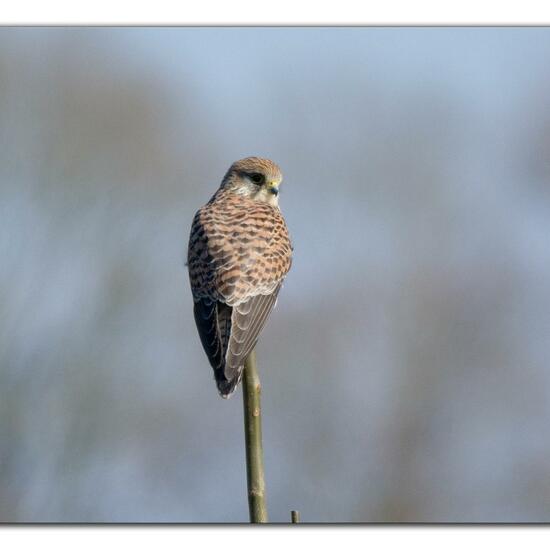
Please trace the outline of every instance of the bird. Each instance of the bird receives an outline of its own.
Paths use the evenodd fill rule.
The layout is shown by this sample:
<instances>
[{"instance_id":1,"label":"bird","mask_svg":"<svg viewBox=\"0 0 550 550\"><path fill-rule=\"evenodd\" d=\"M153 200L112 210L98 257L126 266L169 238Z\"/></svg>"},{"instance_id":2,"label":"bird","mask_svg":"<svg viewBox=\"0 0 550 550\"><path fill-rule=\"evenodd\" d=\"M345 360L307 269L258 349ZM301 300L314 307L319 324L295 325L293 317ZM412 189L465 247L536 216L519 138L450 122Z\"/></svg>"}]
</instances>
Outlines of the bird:
<instances>
[{"instance_id":1,"label":"bird","mask_svg":"<svg viewBox=\"0 0 550 550\"><path fill-rule=\"evenodd\" d=\"M258 157L247 157L233 163L223 177L221 184L209 201L197 211L193 219L189 239L187 263L193 300L194 317L201 342L213 371L219 394L226 399L232 395L241 380L246 358L254 348L276 301L284 280L291 267L293 250L287 226L279 206L279 195L282 178L281 170L273 161Z\"/></svg>"}]
</instances>

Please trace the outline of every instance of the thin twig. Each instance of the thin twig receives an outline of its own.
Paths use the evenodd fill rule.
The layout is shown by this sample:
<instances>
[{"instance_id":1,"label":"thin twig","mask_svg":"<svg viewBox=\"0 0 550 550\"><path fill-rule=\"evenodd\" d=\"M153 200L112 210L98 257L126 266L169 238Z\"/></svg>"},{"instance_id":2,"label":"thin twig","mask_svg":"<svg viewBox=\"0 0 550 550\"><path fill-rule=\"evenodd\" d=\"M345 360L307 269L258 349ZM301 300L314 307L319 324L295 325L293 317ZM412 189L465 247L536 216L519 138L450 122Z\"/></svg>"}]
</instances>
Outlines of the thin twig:
<instances>
[{"instance_id":1,"label":"thin twig","mask_svg":"<svg viewBox=\"0 0 550 550\"><path fill-rule=\"evenodd\" d=\"M253 349L246 360L243 377L243 397L247 479L250 523L267 523L268 519L265 495L265 481L263 459L261 420L261 408L260 401L261 387L256 365L256 354Z\"/></svg>"}]
</instances>

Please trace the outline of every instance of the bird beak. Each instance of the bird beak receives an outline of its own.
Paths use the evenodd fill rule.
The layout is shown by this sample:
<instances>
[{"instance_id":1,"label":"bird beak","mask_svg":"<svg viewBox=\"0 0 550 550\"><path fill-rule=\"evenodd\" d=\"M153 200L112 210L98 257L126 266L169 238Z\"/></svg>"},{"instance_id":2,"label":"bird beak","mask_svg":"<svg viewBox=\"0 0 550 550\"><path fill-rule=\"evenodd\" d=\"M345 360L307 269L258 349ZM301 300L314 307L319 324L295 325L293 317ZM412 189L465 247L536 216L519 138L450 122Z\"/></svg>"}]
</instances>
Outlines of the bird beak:
<instances>
[{"instance_id":1,"label":"bird beak","mask_svg":"<svg viewBox=\"0 0 550 550\"><path fill-rule=\"evenodd\" d=\"M269 184L267 185L268 189L269 192L274 195L277 196L279 192L279 183L272 181L267 183Z\"/></svg>"}]
</instances>

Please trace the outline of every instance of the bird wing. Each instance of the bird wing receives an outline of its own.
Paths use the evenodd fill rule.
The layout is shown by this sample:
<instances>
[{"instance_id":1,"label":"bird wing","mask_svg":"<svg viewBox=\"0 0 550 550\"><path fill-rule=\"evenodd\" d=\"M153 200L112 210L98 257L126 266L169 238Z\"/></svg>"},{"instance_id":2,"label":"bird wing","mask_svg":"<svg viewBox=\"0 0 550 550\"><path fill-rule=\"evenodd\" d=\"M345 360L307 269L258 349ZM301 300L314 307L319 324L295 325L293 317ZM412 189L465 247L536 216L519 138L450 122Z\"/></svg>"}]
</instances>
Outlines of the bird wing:
<instances>
[{"instance_id":1,"label":"bird wing","mask_svg":"<svg viewBox=\"0 0 550 550\"><path fill-rule=\"evenodd\" d=\"M267 320L276 303L278 293L281 286L281 282L271 294L260 294L252 297L248 300L232 308L231 325L230 335L225 356L224 376L229 381L237 379L237 384L246 359L256 344L260 333L264 327Z\"/></svg>"},{"instance_id":2,"label":"bird wing","mask_svg":"<svg viewBox=\"0 0 550 550\"><path fill-rule=\"evenodd\" d=\"M226 397L232 393L240 381L246 358L254 347L271 311L276 303L277 295L281 285L271 294L255 296L237 306L232 307L220 301L214 302L207 299L201 299L195 302L194 307L195 320L202 345L212 367L219 390L222 396Z\"/></svg>"},{"instance_id":3,"label":"bird wing","mask_svg":"<svg viewBox=\"0 0 550 550\"><path fill-rule=\"evenodd\" d=\"M194 303L194 316L200 339L204 350L215 372L223 371L224 360L227 342L229 338L231 313L231 307L228 312L223 309L224 304L206 299L200 299Z\"/></svg>"}]
</instances>

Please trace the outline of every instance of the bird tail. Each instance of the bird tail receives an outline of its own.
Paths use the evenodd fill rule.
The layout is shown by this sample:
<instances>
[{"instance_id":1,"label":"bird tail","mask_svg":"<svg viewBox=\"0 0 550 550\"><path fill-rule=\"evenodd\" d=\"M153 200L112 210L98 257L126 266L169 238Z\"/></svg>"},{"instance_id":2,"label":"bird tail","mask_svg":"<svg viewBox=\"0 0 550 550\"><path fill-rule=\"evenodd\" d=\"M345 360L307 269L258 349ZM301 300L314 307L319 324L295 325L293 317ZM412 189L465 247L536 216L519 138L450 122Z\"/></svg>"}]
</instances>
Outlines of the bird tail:
<instances>
[{"instance_id":1,"label":"bird tail","mask_svg":"<svg viewBox=\"0 0 550 550\"><path fill-rule=\"evenodd\" d=\"M203 299L194 303L194 314L202 344L214 372L214 376L220 396L226 399L232 395L242 378L246 356L257 340L246 341L246 336L251 336L245 331L245 337L241 334L242 330L236 330L233 336L233 346L229 352L230 341L232 337L232 328L239 328L241 316L237 316L235 326L233 326L233 308L224 303ZM243 343L247 346L243 350Z\"/></svg>"},{"instance_id":2,"label":"bird tail","mask_svg":"<svg viewBox=\"0 0 550 550\"><path fill-rule=\"evenodd\" d=\"M231 336L232 326L232 318L233 308L223 303L218 302L217 307L217 312L218 334L221 351L218 364L214 366L214 375L220 396L227 400L234 392L241 379L244 363L239 365L233 356L228 357L228 349Z\"/></svg>"},{"instance_id":3,"label":"bird tail","mask_svg":"<svg viewBox=\"0 0 550 550\"><path fill-rule=\"evenodd\" d=\"M216 382L219 394L222 398L226 399L230 398L235 391L242 377L243 367L240 367L239 371L237 376L229 380L226 379L221 369L219 370L214 370Z\"/></svg>"}]
</instances>

